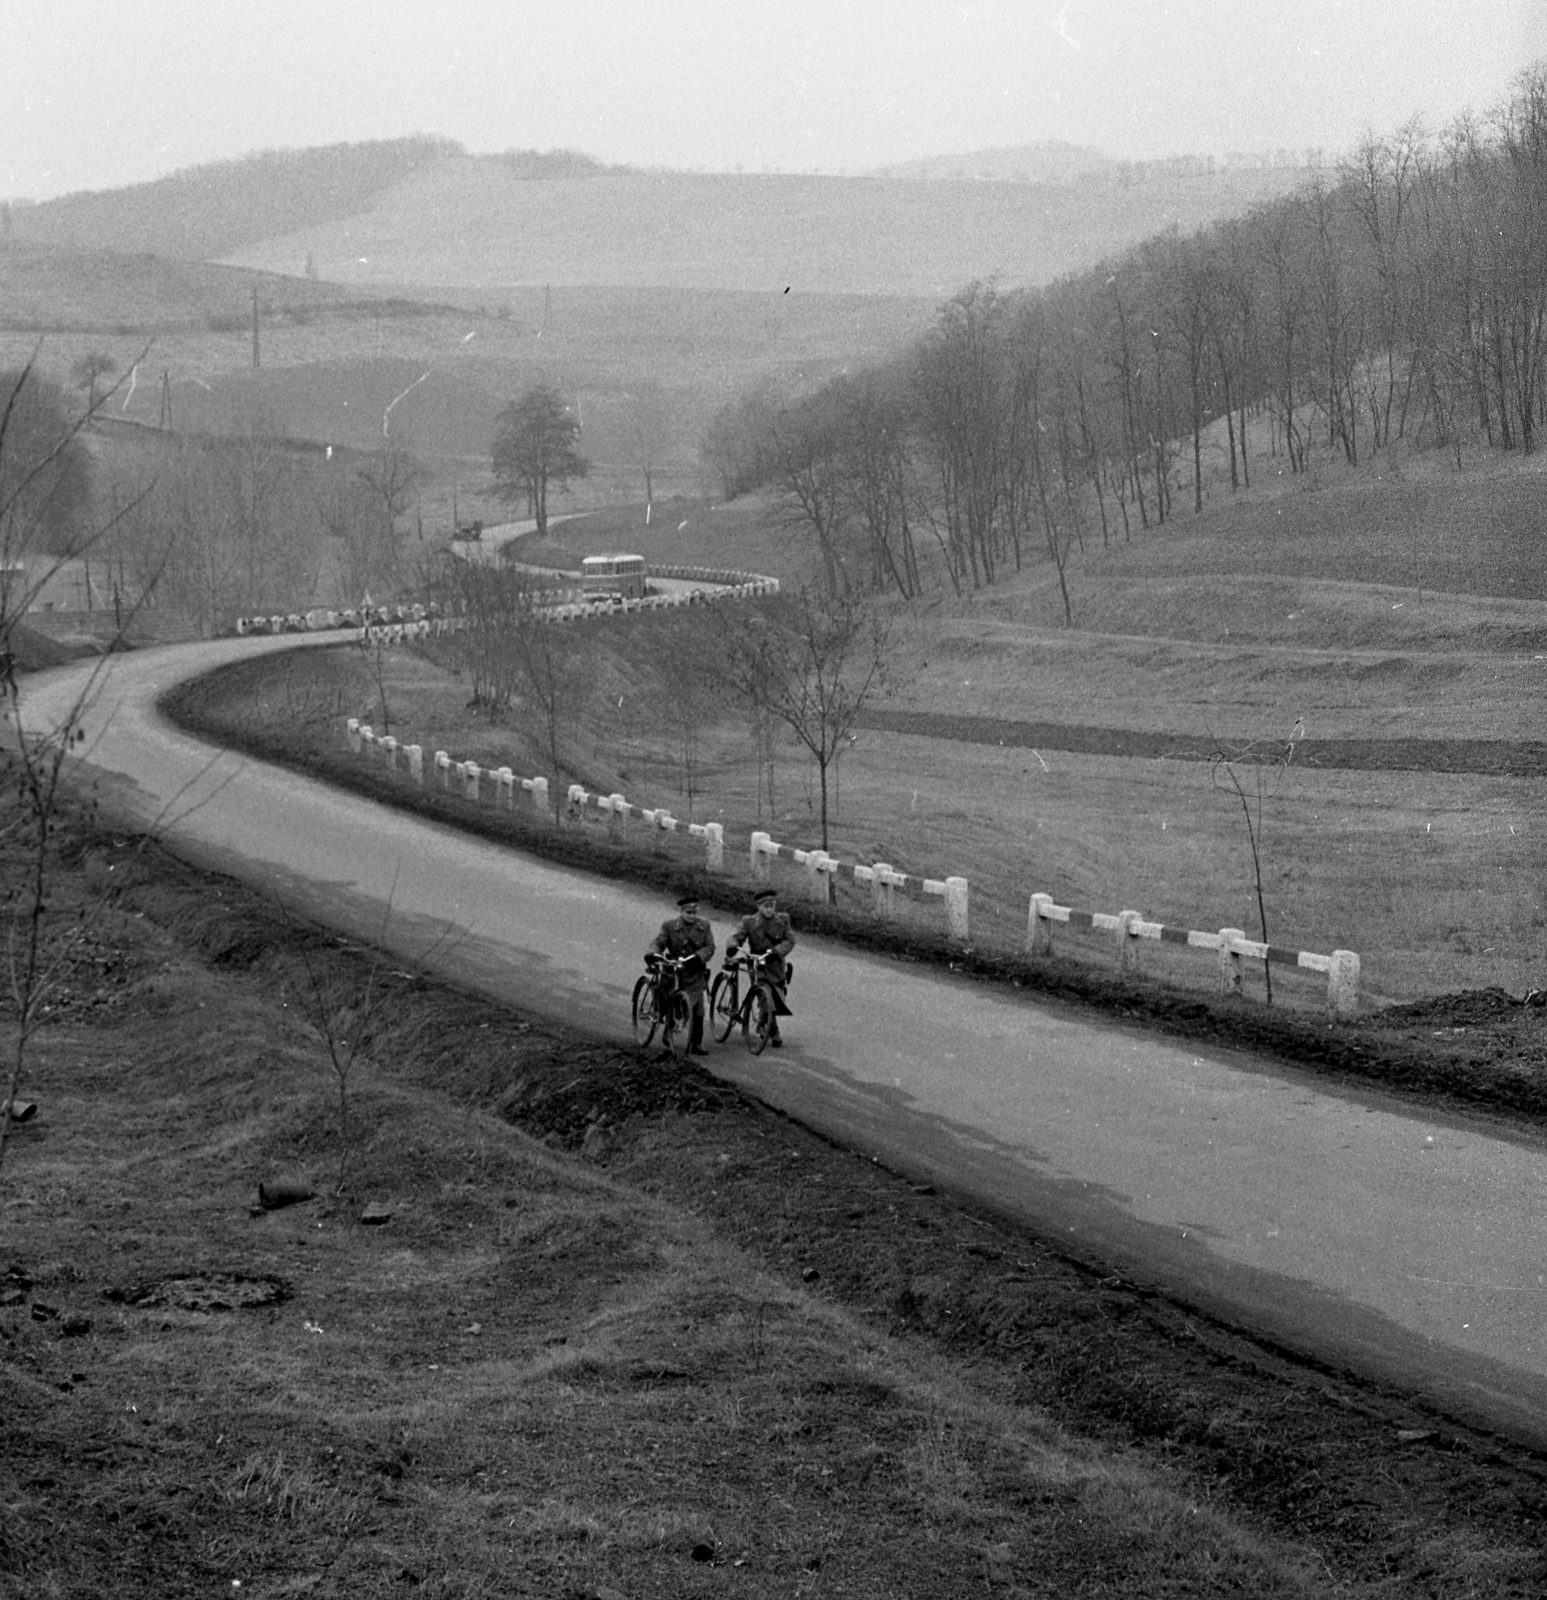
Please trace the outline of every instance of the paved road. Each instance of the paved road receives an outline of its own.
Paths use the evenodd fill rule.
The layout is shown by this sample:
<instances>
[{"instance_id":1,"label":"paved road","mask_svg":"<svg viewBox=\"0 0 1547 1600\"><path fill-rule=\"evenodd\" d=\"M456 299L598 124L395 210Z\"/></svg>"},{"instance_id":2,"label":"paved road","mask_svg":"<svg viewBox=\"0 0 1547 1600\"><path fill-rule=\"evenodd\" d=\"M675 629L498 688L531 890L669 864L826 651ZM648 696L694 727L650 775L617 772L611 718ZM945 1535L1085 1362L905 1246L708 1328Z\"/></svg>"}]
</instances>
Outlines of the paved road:
<instances>
[{"instance_id":1,"label":"paved road","mask_svg":"<svg viewBox=\"0 0 1547 1600\"><path fill-rule=\"evenodd\" d=\"M1455 1413L1547 1447L1547 1262L1540 1219L1547 1210L1547 1142L1445 1117L1419 1117L1380 1097L1342 1095L1245 1057L1156 1040L958 979L808 939L802 944L789 1048L755 1062L737 1046L723 1047L707 1064L805 1120L912 1173L977 1196L1077 1250L1287 1344L1427 1396ZM81 759L101 783L105 806L131 822L157 821L178 851L271 890L299 911L417 958L500 999L607 1038L625 1037L627 1000L643 948L667 907L633 887L567 872L272 768L208 749L169 728L153 711L155 697L179 678L241 655L297 646L284 638L224 642L116 657L86 717ZM52 726L79 688L80 668L28 682L25 712L34 726Z\"/></svg>"}]
</instances>

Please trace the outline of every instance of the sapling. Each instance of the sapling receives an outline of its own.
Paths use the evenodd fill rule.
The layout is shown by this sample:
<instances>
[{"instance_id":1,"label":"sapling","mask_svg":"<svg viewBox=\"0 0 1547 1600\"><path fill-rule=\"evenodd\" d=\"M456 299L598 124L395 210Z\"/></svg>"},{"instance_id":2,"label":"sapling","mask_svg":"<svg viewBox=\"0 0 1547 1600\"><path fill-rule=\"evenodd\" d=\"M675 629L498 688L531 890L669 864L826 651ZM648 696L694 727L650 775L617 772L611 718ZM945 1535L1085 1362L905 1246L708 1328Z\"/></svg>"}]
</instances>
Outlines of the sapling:
<instances>
[{"instance_id":1,"label":"sapling","mask_svg":"<svg viewBox=\"0 0 1547 1600\"><path fill-rule=\"evenodd\" d=\"M398 876L395 872L383 913L380 928L363 983L350 974L330 970L307 944L304 933L297 946L305 977L304 1004L308 1019L323 1045L335 1096L338 1131L338 1162L334 1186L335 1196L344 1192L356 1136L353 1100L357 1068L373 1061L385 1002L390 998L389 977L417 979L426 963L446 945L454 930L449 923L407 973L387 968L386 947L393 917Z\"/></svg>"},{"instance_id":2,"label":"sapling","mask_svg":"<svg viewBox=\"0 0 1547 1600\"><path fill-rule=\"evenodd\" d=\"M1245 820L1262 941L1265 946L1270 943L1262 875L1263 814L1265 802L1276 795L1284 775L1293 758L1296 743L1304 737L1304 720L1298 718L1287 741L1255 740L1231 750L1209 729L1213 747L1208 761L1211 784L1236 796ZM1266 1002L1272 1004L1271 963L1264 957Z\"/></svg>"},{"instance_id":3,"label":"sapling","mask_svg":"<svg viewBox=\"0 0 1547 1600\"><path fill-rule=\"evenodd\" d=\"M116 511L107 523L82 534L71 532L61 550L52 520L78 466L79 437L95 412L117 389L93 398L92 406L80 417L44 419L40 433L36 408L29 412L36 357L8 379L9 389L0 394L0 721L0 788L9 803L0 808L0 843L19 847L26 866L5 900L8 976L15 1028L0 1082L0 1166L24 1078L31 1041L49 1014L49 995L56 990L84 928L80 923L51 937L47 918L67 759L85 736L82 725L111 655L100 656L58 723L41 733L24 724L17 655L21 619L71 557L81 557L137 507L143 496ZM137 606L118 622L117 645Z\"/></svg>"}]
</instances>

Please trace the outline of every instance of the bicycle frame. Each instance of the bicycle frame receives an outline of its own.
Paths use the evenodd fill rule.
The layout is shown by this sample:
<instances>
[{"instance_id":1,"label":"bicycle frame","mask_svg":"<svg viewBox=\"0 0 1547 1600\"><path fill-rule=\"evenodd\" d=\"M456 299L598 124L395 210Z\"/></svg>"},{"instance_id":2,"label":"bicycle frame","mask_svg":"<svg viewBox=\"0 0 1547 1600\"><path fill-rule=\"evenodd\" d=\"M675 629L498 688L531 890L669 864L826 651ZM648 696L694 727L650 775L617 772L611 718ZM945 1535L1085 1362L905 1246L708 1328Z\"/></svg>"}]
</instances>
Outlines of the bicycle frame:
<instances>
[{"instance_id":1,"label":"bicycle frame","mask_svg":"<svg viewBox=\"0 0 1547 1600\"><path fill-rule=\"evenodd\" d=\"M764 972L767 956L748 951L745 955L727 960L711 988L710 1013L716 1039L724 1043L734 1026L741 1025L745 1045L754 1056L762 1053L772 1033L779 1007L773 982ZM740 975L744 969L749 974L745 996L741 994Z\"/></svg>"},{"instance_id":2,"label":"bicycle frame","mask_svg":"<svg viewBox=\"0 0 1547 1600\"><path fill-rule=\"evenodd\" d=\"M691 964L702 960L697 956L677 957L653 955L646 959L646 972L636 981L632 999L633 1028L636 1042L648 1046L659 1027L664 1042L674 1056L681 1060L688 1051L691 1035L692 1005L680 987L680 973Z\"/></svg>"}]
</instances>

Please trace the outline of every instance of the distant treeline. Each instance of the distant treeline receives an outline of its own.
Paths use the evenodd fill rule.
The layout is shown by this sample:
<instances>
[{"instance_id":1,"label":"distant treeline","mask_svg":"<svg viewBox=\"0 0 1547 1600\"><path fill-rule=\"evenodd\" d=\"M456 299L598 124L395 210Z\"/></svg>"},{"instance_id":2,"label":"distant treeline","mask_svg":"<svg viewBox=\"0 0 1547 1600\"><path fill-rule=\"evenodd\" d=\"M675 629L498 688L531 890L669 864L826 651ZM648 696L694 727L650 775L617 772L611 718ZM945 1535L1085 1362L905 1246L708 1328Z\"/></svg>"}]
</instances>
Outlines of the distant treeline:
<instances>
[{"instance_id":1,"label":"distant treeline","mask_svg":"<svg viewBox=\"0 0 1547 1600\"><path fill-rule=\"evenodd\" d=\"M552 149L544 151L524 149L506 152L499 158L512 175L523 180L557 180L632 173L638 169L624 166L610 166L583 152L571 149Z\"/></svg>"},{"instance_id":2,"label":"distant treeline","mask_svg":"<svg viewBox=\"0 0 1547 1600\"><path fill-rule=\"evenodd\" d=\"M1314 446L1355 465L1391 445L1455 450L1467 443L1531 452L1547 409L1547 66L1525 74L1503 107L1429 138L1415 124L1388 138L1368 137L1351 158L1283 198L1186 236L1173 229L1049 287L1004 293L977 283L944 304L930 333L895 361L837 378L805 396L751 392L718 412L701 443L702 460L727 496L770 485L815 538L831 584L867 582L915 594L933 562L958 589L994 583L1003 568L1046 554L1062 575L1072 545L1167 521L1180 494L1202 511L1204 433L1218 434L1232 489L1251 485L1247 417L1267 415L1271 450L1294 474L1306 471Z\"/></svg>"}]
</instances>

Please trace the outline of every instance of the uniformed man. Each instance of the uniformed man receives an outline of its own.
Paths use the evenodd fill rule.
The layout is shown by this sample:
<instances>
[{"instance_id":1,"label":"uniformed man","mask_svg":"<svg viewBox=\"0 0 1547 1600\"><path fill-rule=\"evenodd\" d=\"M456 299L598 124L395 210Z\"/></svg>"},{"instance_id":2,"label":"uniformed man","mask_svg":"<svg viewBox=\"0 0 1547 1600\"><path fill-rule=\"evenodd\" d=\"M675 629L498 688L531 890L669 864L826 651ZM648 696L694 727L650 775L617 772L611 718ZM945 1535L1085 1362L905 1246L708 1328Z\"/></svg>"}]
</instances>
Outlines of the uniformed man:
<instances>
[{"instance_id":1,"label":"uniformed man","mask_svg":"<svg viewBox=\"0 0 1547 1600\"><path fill-rule=\"evenodd\" d=\"M699 914L699 898L696 892L684 888L677 901L679 915L663 923L647 954L665 954L677 959L690 958L687 965L675 970L677 986L691 1004L690 1054L708 1055L703 1043L707 975L716 947L710 922Z\"/></svg>"},{"instance_id":2,"label":"uniformed man","mask_svg":"<svg viewBox=\"0 0 1547 1600\"><path fill-rule=\"evenodd\" d=\"M776 893L771 887L760 890L755 896L755 912L743 919L727 945L726 958L730 961L744 942L753 953L766 957L763 971L775 988L782 1014L789 1014L783 1002L789 975L787 958L795 945L789 915L778 910ZM772 1047L782 1047L777 1015L773 1018L769 1042Z\"/></svg>"}]
</instances>

